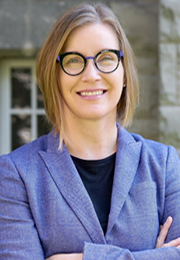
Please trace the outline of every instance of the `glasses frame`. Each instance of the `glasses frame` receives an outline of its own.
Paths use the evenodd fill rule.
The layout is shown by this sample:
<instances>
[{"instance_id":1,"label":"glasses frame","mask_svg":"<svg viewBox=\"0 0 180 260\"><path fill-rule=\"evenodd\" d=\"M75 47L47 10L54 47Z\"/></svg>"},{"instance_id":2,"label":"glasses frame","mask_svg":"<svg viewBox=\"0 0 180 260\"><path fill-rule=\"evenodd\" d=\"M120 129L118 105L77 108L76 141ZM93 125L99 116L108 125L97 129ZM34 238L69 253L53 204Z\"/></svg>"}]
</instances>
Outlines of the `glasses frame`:
<instances>
[{"instance_id":1,"label":"glasses frame","mask_svg":"<svg viewBox=\"0 0 180 260\"><path fill-rule=\"evenodd\" d=\"M69 52L63 53L58 55L56 61L59 62L62 68L65 73L71 76L76 76L80 74L85 70L87 63L88 60L92 59L96 68L101 72L106 74L114 72L118 67L119 65L119 63L122 57L124 57L124 55L122 51L121 50L107 49L102 51L101 51L96 54L95 56L91 56L85 57L81 54L77 52ZM66 71L65 70L63 66L63 61L64 57L71 54L77 54L83 58L84 62L84 66L82 70L79 73L75 74L71 74ZM118 62L116 67L111 71L105 72L99 69L96 62L97 57L101 54L106 52L112 52L116 54L118 58Z\"/></svg>"}]
</instances>

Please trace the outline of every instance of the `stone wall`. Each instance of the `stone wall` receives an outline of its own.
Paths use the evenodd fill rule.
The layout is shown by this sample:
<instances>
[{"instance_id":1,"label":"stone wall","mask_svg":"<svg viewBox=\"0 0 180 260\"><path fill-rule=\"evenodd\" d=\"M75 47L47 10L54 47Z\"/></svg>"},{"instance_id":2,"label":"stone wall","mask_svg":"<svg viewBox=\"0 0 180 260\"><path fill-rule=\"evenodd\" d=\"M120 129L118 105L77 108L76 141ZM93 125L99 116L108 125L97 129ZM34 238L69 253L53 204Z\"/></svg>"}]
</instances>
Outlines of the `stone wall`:
<instances>
[{"instance_id":1,"label":"stone wall","mask_svg":"<svg viewBox=\"0 0 180 260\"><path fill-rule=\"evenodd\" d=\"M136 1L110 1L110 6L113 10L119 19L124 28L135 54L139 74L140 86L140 104L136 112L131 126L129 130L140 134L147 138L158 140L159 136L158 115L159 86L158 61L158 10L159 6L157 0L148 0L150 1L140 0Z\"/></svg>"},{"instance_id":2,"label":"stone wall","mask_svg":"<svg viewBox=\"0 0 180 260\"><path fill-rule=\"evenodd\" d=\"M76 4L82 3L84 1L72 0L61 1L57 0L0 0L0 58L6 58L10 56L17 57L21 57L25 56L34 57L36 56L37 52L43 43L46 36L55 22L65 11L72 6Z\"/></svg>"},{"instance_id":3,"label":"stone wall","mask_svg":"<svg viewBox=\"0 0 180 260\"><path fill-rule=\"evenodd\" d=\"M160 22L159 23L159 61L160 83L159 113L159 117L160 141L167 144L171 144L175 146L180 154L180 0L161 0L160 4L159 13Z\"/></svg>"},{"instance_id":4,"label":"stone wall","mask_svg":"<svg viewBox=\"0 0 180 260\"><path fill-rule=\"evenodd\" d=\"M140 81L140 104L135 114L132 125L128 130L142 134L146 138L158 140L167 144L173 144L176 148L180 150L180 56L180 0L108 0L103 2L108 4L116 14L124 28L130 42L135 53ZM57 18L68 8L76 4L89 1L68 0L64 1L56 0L0 0L0 60L15 57L22 58L36 57L37 53L50 29Z\"/></svg>"}]
</instances>

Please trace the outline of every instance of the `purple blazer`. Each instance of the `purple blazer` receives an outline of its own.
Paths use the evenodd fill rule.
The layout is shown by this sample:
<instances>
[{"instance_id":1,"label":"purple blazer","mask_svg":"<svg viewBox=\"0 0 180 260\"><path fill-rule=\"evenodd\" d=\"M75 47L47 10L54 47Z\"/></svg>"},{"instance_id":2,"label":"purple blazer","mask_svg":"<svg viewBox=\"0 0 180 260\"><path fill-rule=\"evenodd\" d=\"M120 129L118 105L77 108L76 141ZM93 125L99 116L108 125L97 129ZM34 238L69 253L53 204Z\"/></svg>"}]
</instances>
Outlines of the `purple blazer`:
<instances>
[{"instance_id":1,"label":"purple blazer","mask_svg":"<svg viewBox=\"0 0 180 260\"><path fill-rule=\"evenodd\" d=\"M159 230L159 226L164 223L168 216L173 216L173 223L167 237L167 242L180 236L180 161L175 149L156 142L144 139L138 135L129 133L118 124L118 142L110 212L106 234L104 235L91 201L65 145L62 151L58 150L59 142L59 136L54 137L53 133L42 137L33 142L18 149L9 154L0 157L0 259L11 260L42 260L54 254L65 253L84 252L83 260L153 260L175 260L180 259L180 249L170 248L154 249Z\"/></svg>"}]
</instances>

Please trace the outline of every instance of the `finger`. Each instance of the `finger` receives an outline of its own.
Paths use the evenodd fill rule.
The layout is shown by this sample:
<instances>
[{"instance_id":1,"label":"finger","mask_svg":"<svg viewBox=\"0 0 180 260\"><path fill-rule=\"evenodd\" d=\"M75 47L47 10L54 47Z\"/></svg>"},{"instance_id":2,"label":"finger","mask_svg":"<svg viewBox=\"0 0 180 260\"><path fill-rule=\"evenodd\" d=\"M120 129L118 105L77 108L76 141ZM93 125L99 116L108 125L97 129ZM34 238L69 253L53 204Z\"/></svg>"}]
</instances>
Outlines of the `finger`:
<instances>
[{"instance_id":1,"label":"finger","mask_svg":"<svg viewBox=\"0 0 180 260\"><path fill-rule=\"evenodd\" d=\"M82 260L83 258L83 253L73 253L71 254L57 254L52 256L48 258L45 259L47 260Z\"/></svg>"},{"instance_id":2,"label":"finger","mask_svg":"<svg viewBox=\"0 0 180 260\"><path fill-rule=\"evenodd\" d=\"M170 242L163 245L163 247L178 247L179 249L180 245L180 237L176 239L171 241Z\"/></svg>"},{"instance_id":3,"label":"finger","mask_svg":"<svg viewBox=\"0 0 180 260\"><path fill-rule=\"evenodd\" d=\"M173 219L172 221L172 217L169 216L166 221L162 227L160 227L160 232L156 242L156 248L162 247L164 245L165 241L166 238L169 230L171 226Z\"/></svg>"},{"instance_id":4,"label":"finger","mask_svg":"<svg viewBox=\"0 0 180 260\"><path fill-rule=\"evenodd\" d=\"M166 221L163 225L160 232L159 236L165 241L166 238L169 230L172 224L172 217L169 216Z\"/></svg>"}]
</instances>

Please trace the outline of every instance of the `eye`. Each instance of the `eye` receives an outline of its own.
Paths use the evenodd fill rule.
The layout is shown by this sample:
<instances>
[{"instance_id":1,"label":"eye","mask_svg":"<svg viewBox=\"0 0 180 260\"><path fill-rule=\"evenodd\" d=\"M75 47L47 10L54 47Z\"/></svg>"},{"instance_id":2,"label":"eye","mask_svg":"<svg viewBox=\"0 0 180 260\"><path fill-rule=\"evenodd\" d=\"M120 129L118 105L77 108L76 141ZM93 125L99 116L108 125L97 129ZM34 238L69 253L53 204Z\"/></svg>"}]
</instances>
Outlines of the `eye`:
<instances>
[{"instance_id":1,"label":"eye","mask_svg":"<svg viewBox=\"0 0 180 260\"><path fill-rule=\"evenodd\" d=\"M75 64L73 65L78 64L82 64L83 62L83 60L81 56L75 55L68 55L64 58L63 63L65 65L70 65L73 64L71 65Z\"/></svg>"},{"instance_id":2,"label":"eye","mask_svg":"<svg viewBox=\"0 0 180 260\"><path fill-rule=\"evenodd\" d=\"M117 60L117 58L115 54L111 52L104 52L106 53L101 53L97 58L97 62L100 63L105 64L111 62L113 62Z\"/></svg>"},{"instance_id":3,"label":"eye","mask_svg":"<svg viewBox=\"0 0 180 260\"><path fill-rule=\"evenodd\" d=\"M113 60L113 57L111 55L105 54L106 55L101 55L98 60L99 61L106 61Z\"/></svg>"},{"instance_id":4,"label":"eye","mask_svg":"<svg viewBox=\"0 0 180 260\"><path fill-rule=\"evenodd\" d=\"M80 62L80 60L76 58L72 58L68 60L67 61L68 65L70 63L76 63Z\"/></svg>"}]
</instances>

